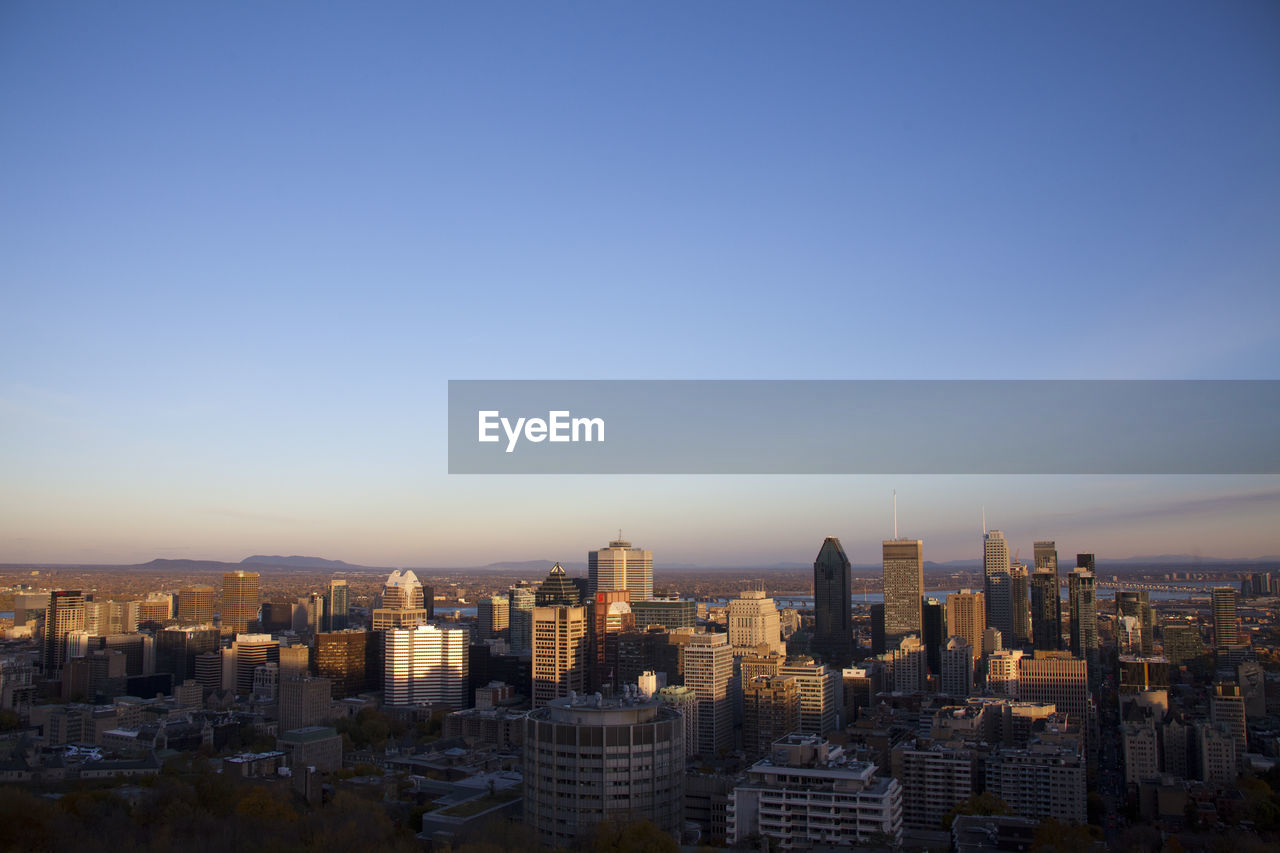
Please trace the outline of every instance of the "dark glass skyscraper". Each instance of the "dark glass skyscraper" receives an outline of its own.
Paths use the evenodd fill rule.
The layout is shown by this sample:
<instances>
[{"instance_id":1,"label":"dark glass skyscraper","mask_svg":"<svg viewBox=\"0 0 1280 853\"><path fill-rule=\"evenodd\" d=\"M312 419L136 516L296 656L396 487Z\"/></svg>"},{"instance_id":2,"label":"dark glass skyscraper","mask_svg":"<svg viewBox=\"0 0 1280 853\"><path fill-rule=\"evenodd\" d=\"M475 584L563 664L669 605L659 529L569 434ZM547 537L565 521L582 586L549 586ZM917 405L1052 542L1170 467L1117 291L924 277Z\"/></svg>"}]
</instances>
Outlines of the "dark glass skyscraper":
<instances>
[{"instance_id":1,"label":"dark glass skyscraper","mask_svg":"<svg viewBox=\"0 0 1280 853\"><path fill-rule=\"evenodd\" d=\"M846 667L852 662L854 650L852 615L851 565L838 539L829 536L824 541L814 565L815 631L811 646L815 653L821 656L833 667Z\"/></svg>"},{"instance_id":2,"label":"dark glass skyscraper","mask_svg":"<svg viewBox=\"0 0 1280 853\"><path fill-rule=\"evenodd\" d=\"M922 609L923 615L923 638L926 649L930 672L940 676L942 669L942 652L948 635L946 629L944 605L935 598L926 599Z\"/></svg>"},{"instance_id":3,"label":"dark glass skyscraper","mask_svg":"<svg viewBox=\"0 0 1280 853\"><path fill-rule=\"evenodd\" d=\"M1061 623L1060 590L1056 573L1045 569L1038 569L1031 575L1031 616L1034 648L1040 650L1059 650L1061 646Z\"/></svg>"}]
</instances>

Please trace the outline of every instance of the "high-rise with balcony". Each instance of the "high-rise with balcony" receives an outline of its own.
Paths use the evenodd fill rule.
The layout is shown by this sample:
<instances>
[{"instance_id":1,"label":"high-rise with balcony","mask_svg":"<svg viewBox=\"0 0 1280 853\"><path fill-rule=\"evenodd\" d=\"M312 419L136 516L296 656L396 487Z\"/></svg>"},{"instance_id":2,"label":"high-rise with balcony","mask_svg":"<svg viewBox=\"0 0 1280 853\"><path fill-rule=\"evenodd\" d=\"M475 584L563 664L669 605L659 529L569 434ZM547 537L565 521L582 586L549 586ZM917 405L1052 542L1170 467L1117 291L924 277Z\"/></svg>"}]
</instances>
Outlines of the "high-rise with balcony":
<instances>
[{"instance_id":1,"label":"high-rise with balcony","mask_svg":"<svg viewBox=\"0 0 1280 853\"><path fill-rule=\"evenodd\" d=\"M854 644L852 618L851 565L838 539L830 536L824 540L814 564L815 627L811 647L816 654L822 657L835 669L841 669L853 662Z\"/></svg>"},{"instance_id":2,"label":"high-rise with balcony","mask_svg":"<svg viewBox=\"0 0 1280 853\"><path fill-rule=\"evenodd\" d=\"M631 542L619 538L610 542L606 548L588 552L588 591L593 597L596 592L625 590L629 592L631 602L647 601L653 599L653 553L633 546Z\"/></svg>"},{"instance_id":3,"label":"high-rise with balcony","mask_svg":"<svg viewBox=\"0 0 1280 853\"><path fill-rule=\"evenodd\" d=\"M480 598L477 604L477 640L489 639L497 637L509 628L510 612L510 602L506 595L496 594Z\"/></svg>"},{"instance_id":4,"label":"high-rise with balcony","mask_svg":"<svg viewBox=\"0 0 1280 853\"><path fill-rule=\"evenodd\" d=\"M923 636L922 607L924 588L923 561L923 540L900 539L882 541L885 642L888 647L896 647L902 639L909 635Z\"/></svg>"},{"instance_id":5,"label":"high-rise with balcony","mask_svg":"<svg viewBox=\"0 0 1280 853\"><path fill-rule=\"evenodd\" d=\"M997 628L1004 637L1012 639L1015 635L1014 626L1014 605L1012 593L1010 556L1007 541L1000 530L991 530L984 535L984 571L986 615L987 626Z\"/></svg>"},{"instance_id":6,"label":"high-rise with balcony","mask_svg":"<svg viewBox=\"0 0 1280 853\"><path fill-rule=\"evenodd\" d=\"M1213 639L1216 650L1229 650L1239 648L1240 642L1237 615L1237 591L1230 587L1215 587L1212 591Z\"/></svg>"},{"instance_id":7,"label":"high-rise with balcony","mask_svg":"<svg viewBox=\"0 0 1280 853\"><path fill-rule=\"evenodd\" d=\"M260 577L259 573L240 570L223 574L221 613L221 625L222 633L239 633L247 631L257 620L260 603L259 596L259 583Z\"/></svg>"}]
</instances>

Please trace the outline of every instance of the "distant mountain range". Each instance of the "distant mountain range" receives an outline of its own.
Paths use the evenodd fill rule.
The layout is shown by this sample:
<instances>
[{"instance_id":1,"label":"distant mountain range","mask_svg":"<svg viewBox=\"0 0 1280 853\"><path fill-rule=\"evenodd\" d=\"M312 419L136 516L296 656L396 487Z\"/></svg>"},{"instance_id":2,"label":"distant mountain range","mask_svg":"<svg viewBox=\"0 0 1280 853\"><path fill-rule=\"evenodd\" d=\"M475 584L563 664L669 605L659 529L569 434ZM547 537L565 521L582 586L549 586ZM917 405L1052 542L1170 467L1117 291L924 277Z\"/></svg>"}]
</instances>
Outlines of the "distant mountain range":
<instances>
[{"instance_id":1,"label":"distant mountain range","mask_svg":"<svg viewBox=\"0 0 1280 853\"><path fill-rule=\"evenodd\" d=\"M313 556L252 555L237 563L208 560L158 558L142 564L112 566L96 563L94 567L140 569L175 572L227 572L245 568L260 571L309 569L335 572L356 571L393 571L392 567L369 566ZM1240 567L1255 567L1273 570L1280 566L1280 556L1273 555L1254 558L1222 558L1182 554L1165 554L1122 558L1097 558L1099 571L1144 567L1162 567L1196 569ZM502 561L481 566L407 567L422 572L464 571L539 574L549 571L556 561L544 560ZM748 572L775 571L798 571L811 569L812 563L780 562L779 563L732 566L707 566L683 563L668 563L655 566L657 571ZM925 561L925 572L933 575L967 571L982 571L982 559L966 559L941 562ZM854 563L852 568L858 575L882 571L880 563ZM0 564L12 568L72 568L76 564ZM570 574L587 572L586 562L560 562ZM1067 571L1074 565L1074 559L1063 553L1060 570Z\"/></svg>"}]
</instances>

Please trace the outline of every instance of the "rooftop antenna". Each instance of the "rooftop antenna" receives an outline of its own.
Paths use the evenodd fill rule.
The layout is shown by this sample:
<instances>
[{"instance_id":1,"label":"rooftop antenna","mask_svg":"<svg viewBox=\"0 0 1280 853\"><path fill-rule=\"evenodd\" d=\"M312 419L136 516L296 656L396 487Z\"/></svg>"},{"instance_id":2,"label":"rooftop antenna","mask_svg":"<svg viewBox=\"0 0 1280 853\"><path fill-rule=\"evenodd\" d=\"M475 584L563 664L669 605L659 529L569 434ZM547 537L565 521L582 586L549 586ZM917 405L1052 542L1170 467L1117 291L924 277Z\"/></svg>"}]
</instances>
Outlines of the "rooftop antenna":
<instances>
[{"instance_id":1,"label":"rooftop antenna","mask_svg":"<svg viewBox=\"0 0 1280 853\"><path fill-rule=\"evenodd\" d=\"M988 534L987 526L985 518L985 504L982 507L982 524L984 536Z\"/></svg>"},{"instance_id":2,"label":"rooftop antenna","mask_svg":"<svg viewBox=\"0 0 1280 853\"><path fill-rule=\"evenodd\" d=\"M894 523L894 539L898 539L898 524L897 511L896 488L893 492L893 501Z\"/></svg>"}]
</instances>

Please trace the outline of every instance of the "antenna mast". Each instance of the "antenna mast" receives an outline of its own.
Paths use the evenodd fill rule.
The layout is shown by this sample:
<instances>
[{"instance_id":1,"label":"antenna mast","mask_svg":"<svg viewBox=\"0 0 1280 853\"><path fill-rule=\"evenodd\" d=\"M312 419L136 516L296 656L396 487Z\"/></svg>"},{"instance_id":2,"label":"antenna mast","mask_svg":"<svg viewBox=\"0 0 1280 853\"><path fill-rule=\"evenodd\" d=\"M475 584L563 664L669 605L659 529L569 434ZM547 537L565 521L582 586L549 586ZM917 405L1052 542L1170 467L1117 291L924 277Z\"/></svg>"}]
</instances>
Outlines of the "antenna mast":
<instances>
[{"instance_id":1,"label":"antenna mast","mask_svg":"<svg viewBox=\"0 0 1280 853\"><path fill-rule=\"evenodd\" d=\"M982 523L984 537L988 533L987 526L985 518L985 504L982 507Z\"/></svg>"}]
</instances>

